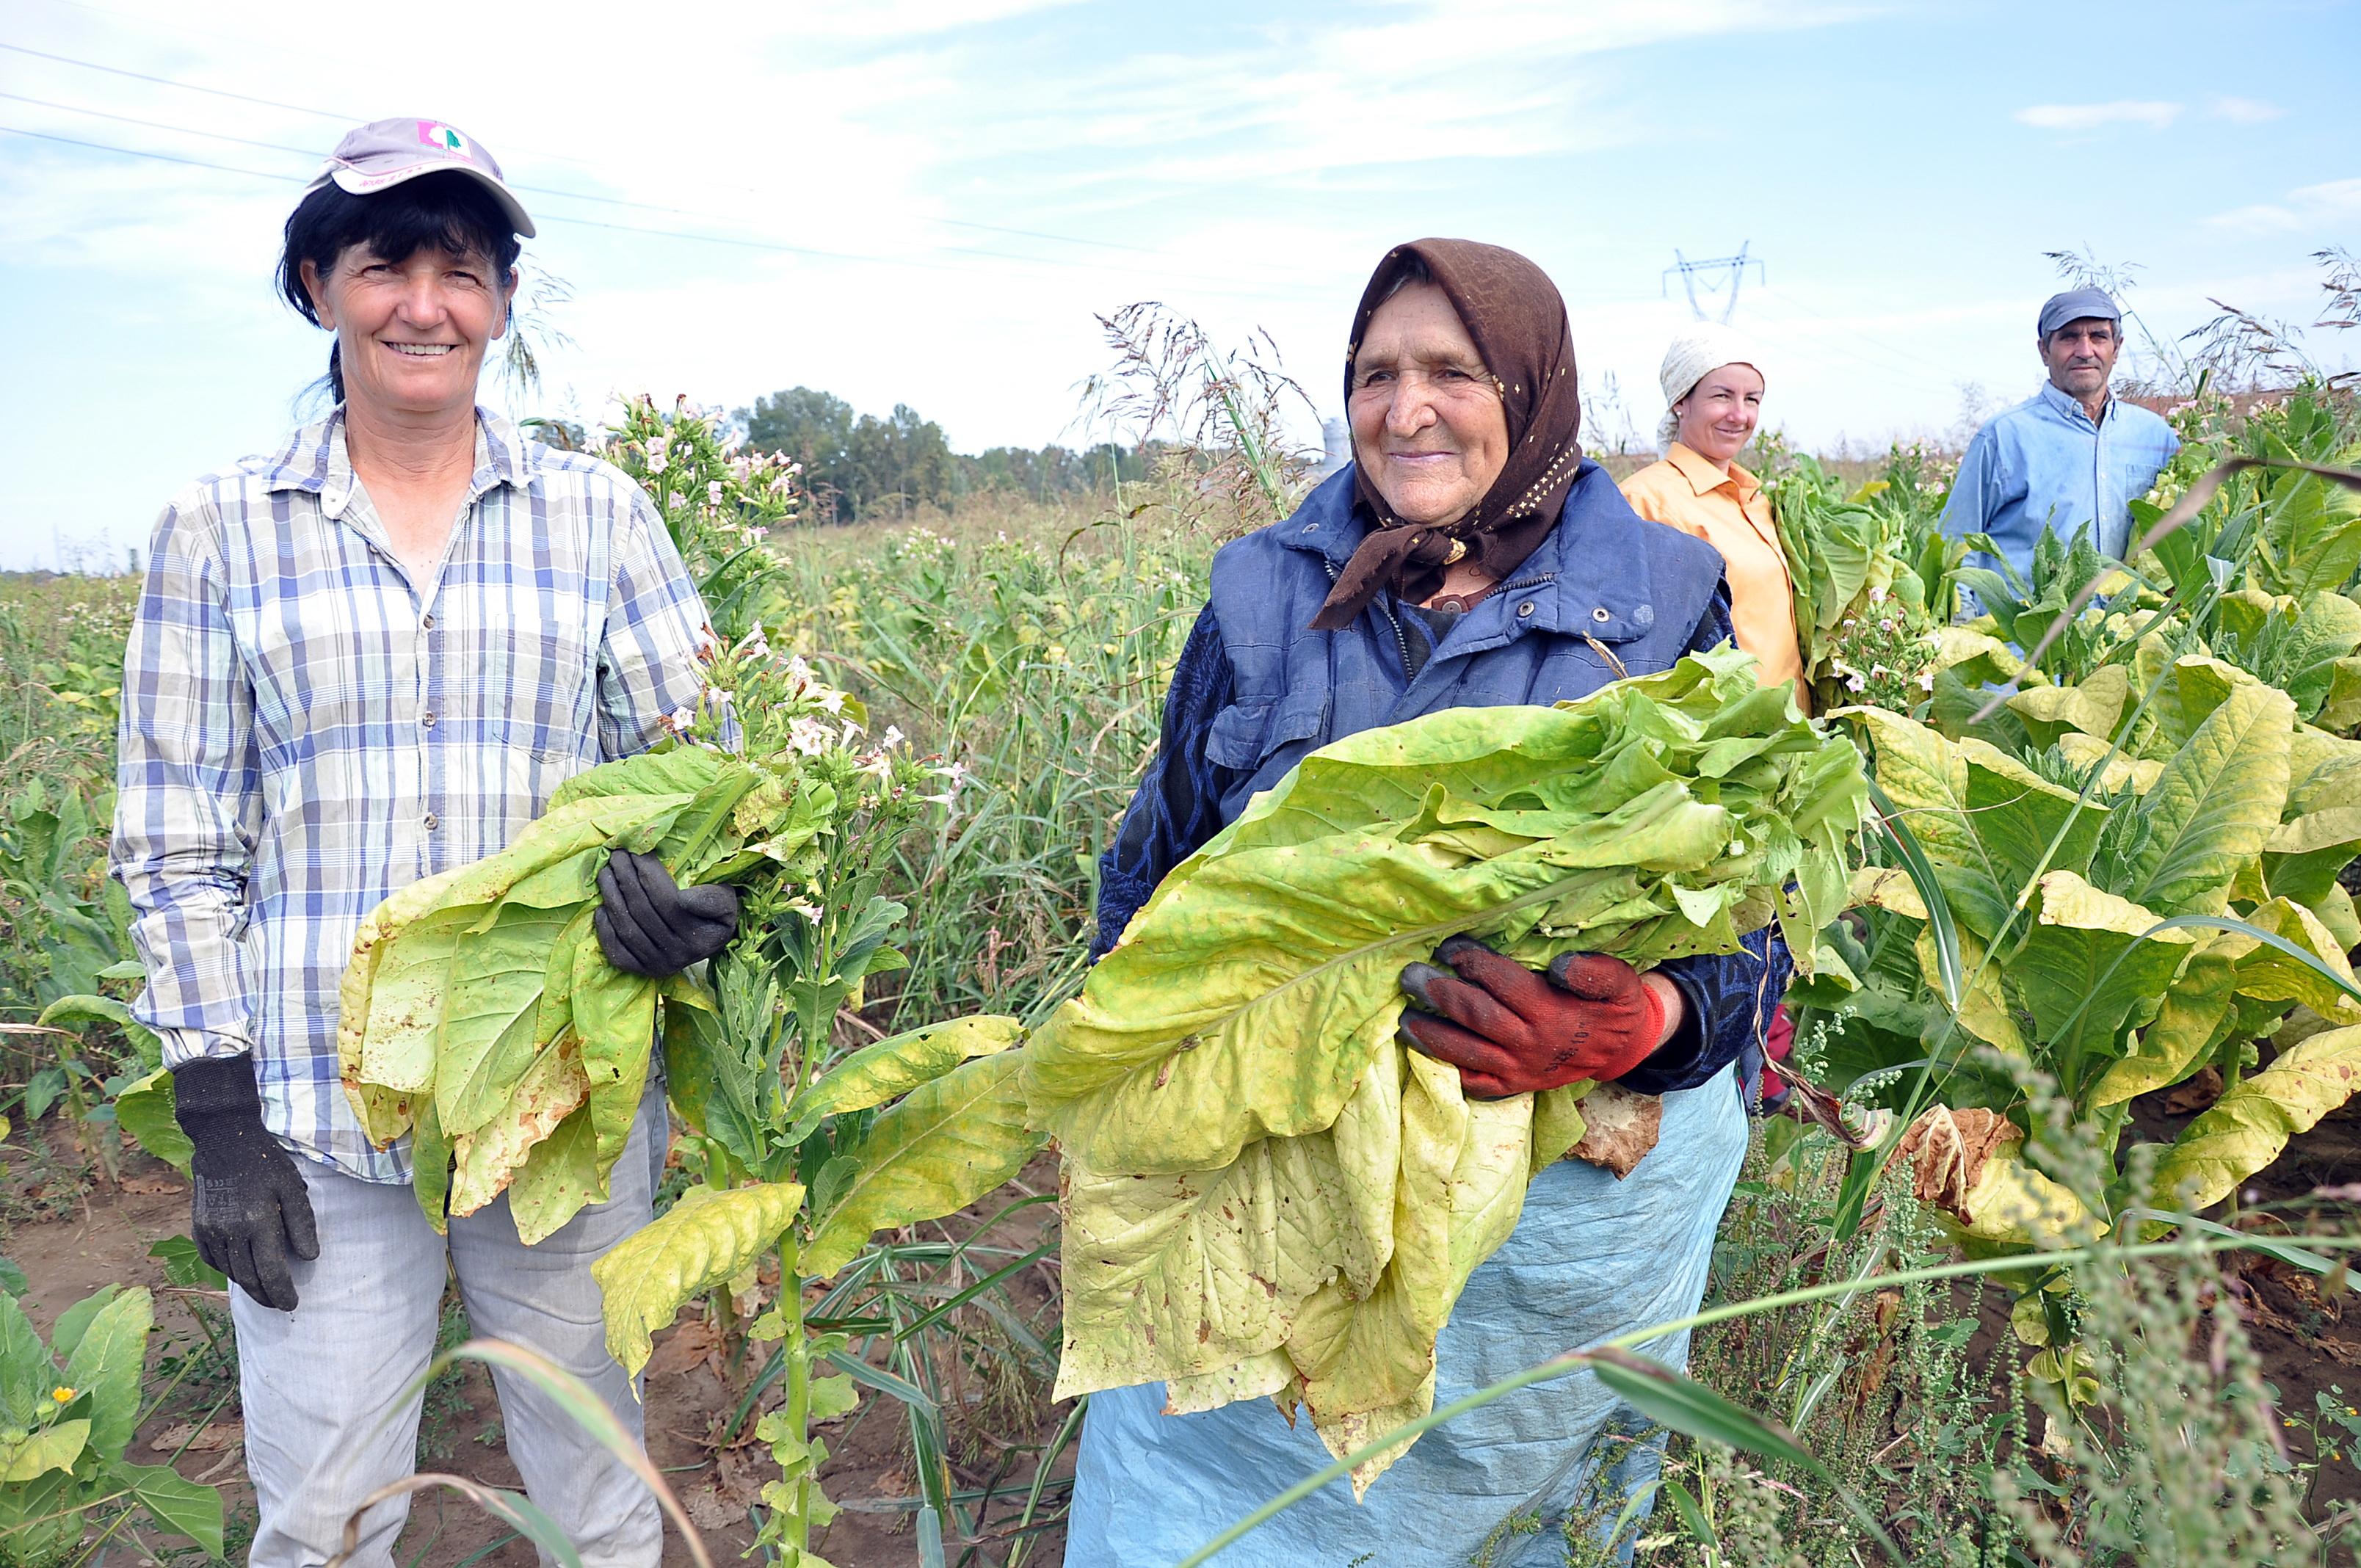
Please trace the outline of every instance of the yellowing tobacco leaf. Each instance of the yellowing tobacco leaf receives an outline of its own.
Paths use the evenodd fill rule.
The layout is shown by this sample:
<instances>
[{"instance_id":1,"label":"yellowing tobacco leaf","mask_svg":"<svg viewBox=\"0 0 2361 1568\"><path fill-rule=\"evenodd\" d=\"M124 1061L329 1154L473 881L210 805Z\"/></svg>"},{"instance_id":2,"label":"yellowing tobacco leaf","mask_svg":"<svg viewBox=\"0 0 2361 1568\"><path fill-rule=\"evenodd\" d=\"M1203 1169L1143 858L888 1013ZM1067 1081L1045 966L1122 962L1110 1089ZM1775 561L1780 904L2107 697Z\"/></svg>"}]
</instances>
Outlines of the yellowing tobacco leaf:
<instances>
[{"instance_id":1,"label":"yellowing tobacco leaf","mask_svg":"<svg viewBox=\"0 0 2361 1568\"><path fill-rule=\"evenodd\" d=\"M1176 1409L1278 1391L1301 1403L1334 1451L1432 1404L1435 1338L1468 1277L1513 1230L1530 1177L1584 1135L1578 1090L1471 1104L1455 1071L1399 1045L1400 970L1455 932L1471 932L1530 963L1575 948L1613 952L1643 968L1674 957L1734 949L1741 934L1777 918L1807 943L1844 898L1844 846L1860 821L1865 793L1855 749L1795 716L1786 692L1758 685L1750 659L1726 649L1558 707L1460 708L1350 737L1314 752L1163 883L1077 997L1037 1030L1023 1053L1029 1114L1060 1146L1066 1244L1060 1395L1162 1378Z\"/></svg>"}]
</instances>

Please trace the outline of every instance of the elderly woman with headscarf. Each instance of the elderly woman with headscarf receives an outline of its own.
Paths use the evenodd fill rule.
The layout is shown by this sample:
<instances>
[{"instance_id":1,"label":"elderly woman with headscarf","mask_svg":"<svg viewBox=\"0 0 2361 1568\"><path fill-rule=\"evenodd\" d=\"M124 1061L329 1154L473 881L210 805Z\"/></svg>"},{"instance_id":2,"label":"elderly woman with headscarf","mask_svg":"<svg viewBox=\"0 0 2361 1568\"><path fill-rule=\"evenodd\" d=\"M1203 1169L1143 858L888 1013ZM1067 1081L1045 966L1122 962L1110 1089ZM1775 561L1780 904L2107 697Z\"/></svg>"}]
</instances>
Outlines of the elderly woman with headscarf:
<instances>
[{"instance_id":1,"label":"elderly woman with headscarf","mask_svg":"<svg viewBox=\"0 0 2361 1568\"><path fill-rule=\"evenodd\" d=\"M1355 313L1345 375L1354 459L1288 518L1224 547L1165 701L1161 745L1102 865L1097 953L1111 948L1160 880L1312 750L1345 735L1454 707L1554 703L1670 665L1731 636L1720 561L1705 544L1642 521L1576 444L1579 400L1565 304L1545 274L1515 252L1466 241L1430 239L1395 247L1378 263ZM1545 977L1460 938L1405 971L1405 1043L1460 1067L1467 1093L1494 1098L1595 1078L1662 1101L1660 1142L1622 1179L1585 1162L1558 1162L1534 1179L1514 1234L1468 1280L1436 1349L1438 1406L1564 1349L1693 1312L1747 1138L1733 1063L1758 1040L1788 965L1763 939L1740 954L1676 959L1644 975L1604 954L1561 958ZM1646 1426L1587 1372L1525 1388L1428 1433L1356 1504L1339 1480L1222 1554L1223 1563L1462 1563L1489 1542L1495 1564L1562 1562L1556 1530L1525 1532L1574 1511L1596 1476L1614 1490L1642 1486L1658 1451L1626 1438ZM1094 1393L1081 1442L1067 1561L1090 1567L1174 1561L1329 1459L1309 1421L1293 1426L1267 1400L1166 1417L1161 1386ZM1686 1356L1684 1332L1650 1347L1676 1365Z\"/></svg>"},{"instance_id":2,"label":"elderly woman with headscarf","mask_svg":"<svg viewBox=\"0 0 2361 1568\"><path fill-rule=\"evenodd\" d=\"M1810 707L1794 618L1792 581L1771 506L1755 476L1734 461L1756 431L1765 385L1760 352L1745 335L1719 323L1698 323L1675 338L1666 352L1659 378L1668 406L1657 434L1665 456L1623 481L1622 492L1640 516L1675 527L1714 546L1725 561L1737 643L1756 657L1762 684L1792 683L1806 712Z\"/></svg>"}]
</instances>

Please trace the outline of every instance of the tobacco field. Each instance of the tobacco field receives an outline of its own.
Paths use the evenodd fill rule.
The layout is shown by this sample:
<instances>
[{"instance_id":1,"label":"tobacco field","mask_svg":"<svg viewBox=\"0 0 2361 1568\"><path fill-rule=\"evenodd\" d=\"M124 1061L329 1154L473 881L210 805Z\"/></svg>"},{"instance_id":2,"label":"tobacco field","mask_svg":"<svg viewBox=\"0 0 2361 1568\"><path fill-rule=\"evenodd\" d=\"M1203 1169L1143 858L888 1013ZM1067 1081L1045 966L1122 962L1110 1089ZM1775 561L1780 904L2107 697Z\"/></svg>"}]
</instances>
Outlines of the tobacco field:
<instances>
[{"instance_id":1,"label":"tobacco field","mask_svg":"<svg viewBox=\"0 0 2361 1568\"><path fill-rule=\"evenodd\" d=\"M1643 679L1565 725L1681 727L1763 753L1711 809L1743 814L1757 862L1705 849L1609 934L1649 958L1777 921L1798 955L1795 1113L1758 1119L1684 1379L1612 1346L1533 1345L1532 1363L1570 1352L1672 1434L1651 1512L1601 1495L1575 1520L1501 1519L1496 1541L1553 1531L1568 1564L1969 1564L2353 1563L2361 1527L2361 1322L2344 1324L2361 1183L2361 415L2351 391L2312 382L2232 399L2198 383L2169 408L2184 447L2136 514L2130 560L2046 540L2028 580L1978 568L1937 530L1951 463L1916 446L1844 465L1758 447L1788 544L1818 721L1754 710L1742 667ZM584 775L516 850L381 908L345 995L346 1068L375 1132L447 1152L421 1201L463 1214L505 1192L528 1232L561 1224L615 1157L659 1030L675 1131L655 1225L602 1264L610 1345L646 1376L650 1466L715 1562L1055 1565L1087 1387L1219 1373L1267 1395L1314 1372L1283 1354L1283 1324L1148 1367L1140 1337L1060 1257L1062 1157L1069 1224L1104 1222L1093 1172L1220 1171L1325 1131L1392 1029L1379 984L1350 1023L1257 1018L1262 989L1221 990L1223 873L1219 854L1147 911L1179 953L1161 971L1126 946L1085 991L1097 860L1155 743L1164 689L1220 543L1284 510L1306 480L1227 383L1196 444L1164 446L1154 477L1055 505L982 496L917 524L821 527L801 515L797 476L687 403L631 402L598 447L647 488L704 587L719 644L712 699L667 750ZM185 1162L155 1040L134 1022L127 906L104 873L118 678L137 579L0 579L0 1563L236 1562L252 1530L225 1292L188 1244ZM607 845L627 841L745 893L743 935L697 981L642 982L596 962L586 890ZM1435 916L1493 935L1528 845L1565 846L1634 798L1582 795L1510 814L1479 787L1501 739L1433 732L1422 765L1466 780L1467 900ZM426 1390L420 1468L514 1489L480 1351L438 1362ZM1295 1027L1358 1045L1317 1098L1274 1091L1251 1127L1191 1088L1216 1050L1250 1054ZM445 1486L416 1498L401 1561L530 1563L532 1524ZM466 943L472 1010L544 1024L430 1050L390 1002ZM1380 1486L1386 1434L1426 1414L1411 1376L1328 1435L1341 1477ZM1574 1103L1523 1106L1491 1177L1505 1191L1581 1135ZM1664 841L1689 831L1697 744L1665 762ZM1416 817L1417 787L1372 805L1376 762L1335 748L1375 818ZM1291 850L1284 799L1217 849ZM1124 1096L1148 1080L1185 1109L1148 1140ZM1324 1256L1290 1307L1345 1310ZM1123 1035L1161 1002L1219 1022ZM1597 913L1510 932L1539 957ZM440 1343L472 1338L453 1293Z\"/></svg>"}]
</instances>

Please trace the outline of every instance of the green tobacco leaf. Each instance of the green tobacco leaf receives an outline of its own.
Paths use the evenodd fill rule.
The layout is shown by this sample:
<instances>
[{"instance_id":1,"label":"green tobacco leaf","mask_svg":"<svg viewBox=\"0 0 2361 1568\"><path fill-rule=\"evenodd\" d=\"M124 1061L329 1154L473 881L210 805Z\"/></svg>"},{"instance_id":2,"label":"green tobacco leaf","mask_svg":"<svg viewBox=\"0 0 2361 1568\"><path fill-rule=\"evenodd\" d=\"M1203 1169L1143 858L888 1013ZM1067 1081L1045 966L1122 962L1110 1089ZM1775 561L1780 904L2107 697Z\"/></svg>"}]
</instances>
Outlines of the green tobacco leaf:
<instances>
[{"instance_id":1,"label":"green tobacco leaf","mask_svg":"<svg viewBox=\"0 0 2361 1568\"><path fill-rule=\"evenodd\" d=\"M2070 731L2111 742L2132 697L2129 669L2121 663L2101 666L2078 685L2033 688L2012 695L2006 706L2021 718L2037 745L2047 748Z\"/></svg>"},{"instance_id":2,"label":"green tobacco leaf","mask_svg":"<svg viewBox=\"0 0 2361 1568\"><path fill-rule=\"evenodd\" d=\"M53 1326L50 1349L57 1357L70 1357L74 1354L83 1334L97 1316L115 1301L123 1290L121 1285L110 1284L62 1310Z\"/></svg>"},{"instance_id":3,"label":"green tobacco leaf","mask_svg":"<svg viewBox=\"0 0 2361 1568\"><path fill-rule=\"evenodd\" d=\"M817 1277L829 1277L852 1258L876 1230L947 1215L973 1201L1015 1175L1041 1146L1042 1138L1026 1127L1022 1049L979 1057L920 1086L877 1115L862 1140L847 1151L856 1168L826 1213L817 1216L802 1257L804 1269Z\"/></svg>"},{"instance_id":4,"label":"green tobacco leaf","mask_svg":"<svg viewBox=\"0 0 2361 1568\"><path fill-rule=\"evenodd\" d=\"M181 1477L170 1466L116 1464L110 1471L111 1477L128 1491L159 1530L192 1540L218 1559L225 1552L223 1502L218 1490Z\"/></svg>"},{"instance_id":5,"label":"green tobacco leaf","mask_svg":"<svg viewBox=\"0 0 2361 1568\"><path fill-rule=\"evenodd\" d=\"M593 877L610 844L654 840L697 799L695 794L658 789L687 767L709 784L717 769L743 767L702 752L675 751L607 764L525 829L506 850L401 889L362 921L341 984L338 1047L341 1073L369 1137L381 1145L411 1128L417 1095L436 1091L445 1125L456 1137L481 1126L502 1082L513 1082L564 1022L541 1005L550 980L571 973L548 962L554 946L595 898ZM448 1083L438 1078L445 1055L452 1062Z\"/></svg>"},{"instance_id":6,"label":"green tobacco leaf","mask_svg":"<svg viewBox=\"0 0 2361 1568\"><path fill-rule=\"evenodd\" d=\"M2327 1030L2295 1044L2262 1069L2240 1080L2187 1126L2157 1163L2154 1189L2159 1207L2202 1210L2227 1196L2246 1179L2276 1160L2290 1137L2313 1126L2327 1113L2344 1104L2361 1085L2361 1025Z\"/></svg>"},{"instance_id":7,"label":"green tobacco leaf","mask_svg":"<svg viewBox=\"0 0 2361 1568\"><path fill-rule=\"evenodd\" d=\"M1875 743L1877 780L1909 828L1946 891L1954 919L1978 938L1989 942L2006 919L2018 892L2038 869L2080 872L2086 869L2106 811L2092 805L2077 806L2078 795L2044 780L1987 743L1972 738L1956 742L1903 716L1873 708L1853 709ZM2062 827L2067 831L2058 852L2044 864L2044 855Z\"/></svg>"},{"instance_id":8,"label":"green tobacco leaf","mask_svg":"<svg viewBox=\"0 0 2361 1568\"><path fill-rule=\"evenodd\" d=\"M2166 916L2219 913L2226 907L2229 885L2240 864L2257 854L2278 827L2288 787L2294 707L2283 693L2249 682L2228 691L2170 760L2139 803L2143 832L2125 866L2125 895Z\"/></svg>"},{"instance_id":9,"label":"green tobacco leaf","mask_svg":"<svg viewBox=\"0 0 2361 1568\"><path fill-rule=\"evenodd\" d=\"M766 1088L762 1062L750 1058L735 1046L715 1013L711 999L680 988L677 978L664 1002L664 1048L666 1088L672 1105L691 1128L716 1140L747 1170L760 1169L766 1153L767 1123L762 1100ZM767 1087L776 1093L775 1077Z\"/></svg>"},{"instance_id":10,"label":"green tobacco leaf","mask_svg":"<svg viewBox=\"0 0 2361 1568\"><path fill-rule=\"evenodd\" d=\"M553 812L582 801L600 796L624 798L668 795L694 797L715 782L730 761L721 754L699 745L672 744L592 768L565 780L551 795L548 808Z\"/></svg>"},{"instance_id":11,"label":"green tobacco leaf","mask_svg":"<svg viewBox=\"0 0 2361 1568\"><path fill-rule=\"evenodd\" d=\"M57 1366L14 1294L0 1298L0 1426L22 1430L34 1426L40 1402L55 1386Z\"/></svg>"},{"instance_id":12,"label":"green tobacco leaf","mask_svg":"<svg viewBox=\"0 0 2361 1568\"><path fill-rule=\"evenodd\" d=\"M2236 975L2232 949L2217 939L2204 943L2191 958L2163 999L2155 1020L2142 1030L2132 1051L2108 1066L2088 1094L2088 1103L2094 1109L2125 1102L2141 1094L2177 1083L2202 1064L2223 1036L2229 1021Z\"/></svg>"},{"instance_id":13,"label":"green tobacco leaf","mask_svg":"<svg viewBox=\"0 0 2361 1568\"><path fill-rule=\"evenodd\" d=\"M506 1190L536 1146L589 1099L590 1084L582 1066L580 1043L568 1029L538 1056L507 1094L498 1118L489 1124L449 1140L456 1162L447 1194L450 1213L463 1216L478 1212Z\"/></svg>"},{"instance_id":14,"label":"green tobacco leaf","mask_svg":"<svg viewBox=\"0 0 2361 1568\"><path fill-rule=\"evenodd\" d=\"M2298 725L2291 741L2289 787L2281 822L2263 847L2262 872L2268 892L2313 905L2328 896L2339 874L2361 850L2361 742L2339 738L2307 725Z\"/></svg>"},{"instance_id":15,"label":"green tobacco leaf","mask_svg":"<svg viewBox=\"0 0 2361 1568\"><path fill-rule=\"evenodd\" d=\"M2094 888L2072 872L2054 872L2043 877L2037 916L2005 977L2031 1012L2038 1038L2070 1063L2090 1057L2114 1058L2125 1025L2146 1022L2166 994L2197 937L2183 928L2153 932L2159 916L2128 900Z\"/></svg>"},{"instance_id":16,"label":"green tobacco leaf","mask_svg":"<svg viewBox=\"0 0 2361 1568\"><path fill-rule=\"evenodd\" d=\"M433 1086L440 1120L446 1135L457 1139L484 1127L503 1113L511 1097L569 1019L570 1008L544 1009L553 948L564 944L570 951L590 929L591 908L502 905L494 911L486 928L467 932L465 961L454 966L444 1001Z\"/></svg>"},{"instance_id":17,"label":"green tobacco leaf","mask_svg":"<svg viewBox=\"0 0 2361 1568\"><path fill-rule=\"evenodd\" d=\"M2268 1034L2294 1003L2304 1005L2334 1024L2361 1023L2361 1003L2355 1001L2356 979L2342 945L2310 910L2283 899L2271 899L2257 906L2224 939L2236 962L2237 1030L2242 1036Z\"/></svg>"},{"instance_id":18,"label":"green tobacco leaf","mask_svg":"<svg viewBox=\"0 0 2361 1568\"><path fill-rule=\"evenodd\" d=\"M597 1138L591 1125L589 1108L586 1105L566 1117L548 1136L533 1146L507 1191L522 1243L532 1246L561 1228L582 1208L607 1200L607 1176L598 1164Z\"/></svg>"},{"instance_id":19,"label":"green tobacco leaf","mask_svg":"<svg viewBox=\"0 0 2361 1568\"><path fill-rule=\"evenodd\" d=\"M119 1458L136 1429L141 1405L141 1376L148 1336L152 1323L152 1300L147 1289L135 1288L115 1297L92 1319L67 1359L64 1386L91 1394L89 1441L93 1450L109 1462Z\"/></svg>"},{"instance_id":20,"label":"green tobacco leaf","mask_svg":"<svg viewBox=\"0 0 2361 1568\"><path fill-rule=\"evenodd\" d=\"M1221 1167L1253 1139L1328 1126L1370 1060L1391 1038L1402 1003L1397 975L1449 935L1474 929L1517 956L1546 958L1573 937L1638 964L1735 945L1740 929L1749 883L1777 889L1814 856L1831 857L1860 817L1863 789L1846 746L1784 718L1784 695L1754 685L1744 659L1700 657L1559 708L1455 709L1347 738L1316 752L1166 879L1076 998L1037 1030L1027 1049L1032 1116L1093 1169L1165 1172ZM1710 793L1687 781L1707 772L1719 777ZM1829 746L1838 765L1809 772Z\"/></svg>"},{"instance_id":21,"label":"green tobacco leaf","mask_svg":"<svg viewBox=\"0 0 2361 1568\"><path fill-rule=\"evenodd\" d=\"M1401 1161L1401 1052L1382 1055L1334 1127L1304 1135L1257 1140L1218 1171L1142 1176L1097 1172L1070 1155L1061 1179L1065 1341L1055 1396L1061 1398L1138 1381L1205 1376L1286 1343L1301 1306L1333 1279L1353 1297L1372 1295L1385 1266Z\"/></svg>"},{"instance_id":22,"label":"green tobacco leaf","mask_svg":"<svg viewBox=\"0 0 2361 1568\"><path fill-rule=\"evenodd\" d=\"M91 1423L86 1418L57 1422L32 1433L15 1444L0 1441L0 1486L27 1483L52 1471L71 1469L87 1447Z\"/></svg>"},{"instance_id":23,"label":"green tobacco leaf","mask_svg":"<svg viewBox=\"0 0 2361 1568\"><path fill-rule=\"evenodd\" d=\"M2287 472L2276 476L2268 483L2252 576L2257 585L2269 593L2297 595L2341 588L2361 565L2361 494L2306 472Z\"/></svg>"},{"instance_id":24,"label":"green tobacco leaf","mask_svg":"<svg viewBox=\"0 0 2361 1568\"><path fill-rule=\"evenodd\" d=\"M168 1283L179 1287L222 1290L227 1288L227 1277L203 1262L193 1241L186 1236L168 1236L159 1240L149 1247L148 1255L160 1261Z\"/></svg>"},{"instance_id":25,"label":"green tobacco leaf","mask_svg":"<svg viewBox=\"0 0 2361 1568\"><path fill-rule=\"evenodd\" d=\"M805 1189L793 1181L721 1190L692 1188L668 1212L609 1251L591 1268L603 1294L608 1350L635 1377L652 1352L652 1335L671 1324L684 1302L753 1266L795 1221L803 1201Z\"/></svg>"},{"instance_id":26,"label":"green tobacco leaf","mask_svg":"<svg viewBox=\"0 0 2361 1568\"><path fill-rule=\"evenodd\" d=\"M454 959L467 934L513 886L540 872L571 861L580 864L602 853L609 842L677 812L689 799L681 795L598 796L557 808L534 821L506 851L401 888L362 922L342 983L339 1058L347 1078L414 1092L433 1083L445 998L456 976Z\"/></svg>"},{"instance_id":27,"label":"green tobacco leaf","mask_svg":"<svg viewBox=\"0 0 2361 1568\"><path fill-rule=\"evenodd\" d=\"M190 1174L194 1146L176 1120L173 1080L169 1069L159 1068L126 1085L113 1100L118 1126L150 1154L186 1176Z\"/></svg>"},{"instance_id":28,"label":"green tobacco leaf","mask_svg":"<svg viewBox=\"0 0 2361 1568\"><path fill-rule=\"evenodd\" d=\"M157 1036L136 1020L128 1004L115 998L99 994L79 993L60 998L45 1006L35 1022L41 1026L60 1027L79 1023L104 1023L117 1028L133 1046L143 1063L160 1064L161 1042Z\"/></svg>"},{"instance_id":29,"label":"green tobacco leaf","mask_svg":"<svg viewBox=\"0 0 2361 1568\"><path fill-rule=\"evenodd\" d=\"M919 1027L876 1042L847 1056L798 1096L789 1110L790 1142L798 1142L824 1116L875 1107L943 1074L966 1060L1004 1051L1021 1043L1027 1031L1016 1017L977 1015Z\"/></svg>"},{"instance_id":30,"label":"green tobacco leaf","mask_svg":"<svg viewBox=\"0 0 2361 1568\"><path fill-rule=\"evenodd\" d=\"M588 1105L601 1184L629 1138L638 1110L655 1037L658 981L621 970L608 963L593 935L577 949L572 999L575 1027L581 1040L581 1065L590 1085Z\"/></svg>"}]
</instances>

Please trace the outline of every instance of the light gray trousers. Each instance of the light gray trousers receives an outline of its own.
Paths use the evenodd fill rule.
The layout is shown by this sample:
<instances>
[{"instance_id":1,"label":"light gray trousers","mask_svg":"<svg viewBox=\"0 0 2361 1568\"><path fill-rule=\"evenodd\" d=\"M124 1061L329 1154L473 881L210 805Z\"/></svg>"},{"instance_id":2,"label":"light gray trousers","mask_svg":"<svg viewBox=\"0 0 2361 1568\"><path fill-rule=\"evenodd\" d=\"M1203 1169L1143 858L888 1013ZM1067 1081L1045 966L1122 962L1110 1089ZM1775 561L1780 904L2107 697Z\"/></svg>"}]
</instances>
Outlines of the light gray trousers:
<instances>
[{"instance_id":1,"label":"light gray trousers","mask_svg":"<svg viewBox=\"0 0 2361 1568\"><path fill-rule=\"evenodd\" d=\"M253 1568L315 1568L340 1549L346 1519L370 1492L412 1474L423 1397L412 1386L430 1361L447 1269L456 1276L474 1333L534 1349L591 1387L637 1440L643 1416L632 1385L605 1349L600 1295L589 1265L647 1222L667 1135L663 1090L651 1087L629 1142L612 1172L609 1202L584 1210L562 1229L531 1248L520 1243L505 1196L475 1214L449 1220L447 1243L428 1226L411 1187L366 1182L299 1157L317 1223L322 1255L291 1264L301 1303L291 1314L263 1306L231 1287L249 1473L261 1519L248 1560ZM648 1488L533 1385L497 1367L493 1372L509 1453L532 1499L575 1541L586 1568L656 1568L661 1550L661 1514ZM355 1565L386 1568L411 1505L407 1495L376 1507L365 1519Z\"/></svg>"}]
</instances>

